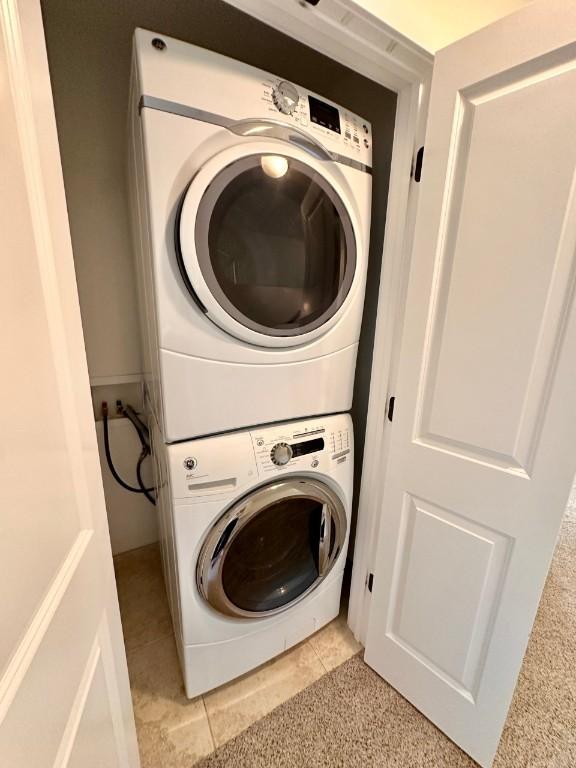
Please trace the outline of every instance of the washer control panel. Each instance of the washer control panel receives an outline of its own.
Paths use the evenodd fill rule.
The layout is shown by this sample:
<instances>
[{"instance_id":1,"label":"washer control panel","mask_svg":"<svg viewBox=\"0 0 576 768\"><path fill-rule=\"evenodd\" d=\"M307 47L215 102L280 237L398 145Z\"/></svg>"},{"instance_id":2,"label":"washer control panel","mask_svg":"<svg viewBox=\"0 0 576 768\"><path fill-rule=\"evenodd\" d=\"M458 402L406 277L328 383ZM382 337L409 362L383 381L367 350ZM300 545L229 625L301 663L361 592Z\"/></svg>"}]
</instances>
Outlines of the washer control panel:
<instances>
[{"instance_id":1,"label":"washer control panel","mask_svg":"<svg viewBox=\"0 0 576 768\"><path fill-rule=\"evenodd\" d=\"M209 499L225 499L236 496L249 486L284 473L318 473L329 475L337 472L340 477L352 472L353 431L350 414L339 414L292 422L286 422L182 442L164 446L171 496L176 499L185 499L191 503L203 503Z\"/></svg>"},{"instance_id":2,"label":"washer control panel","mask_svg":"<svg viewBox=\"0 0 576 768\"><path fill-rule=\"evenodd\" d=\"M345 451L350 451L350 434L348 429L335 430L330 433L329 444L330 449L333 454L339 454Z\"/></svg>"},{"instance_id":3,"label":"washer control panel","mask_svg":"<svg viewBox=\"0 0 576 768\"><path fill-rule=\"evenodd\" d=\"M293 456L293 448L287 443L281 442L276 444L275 444L271 450L270 455L271 461L278 466L282 466L287 463Z\"/></svg>"},{"instance_id":4,"label":"washer control panel","mask_svg":"<svg viewBox=\"0 0 576 768\"><path fill-rule=\"evenodd\" d=\"M260 474L274 474L282 471L313 470L326 471L333 461L347 461L351 448L350 428L336 428L328 422L308 424L304 423L280 425L263 429L259 432L252 432L253 449Z\"/></svg>"}]
</instances>

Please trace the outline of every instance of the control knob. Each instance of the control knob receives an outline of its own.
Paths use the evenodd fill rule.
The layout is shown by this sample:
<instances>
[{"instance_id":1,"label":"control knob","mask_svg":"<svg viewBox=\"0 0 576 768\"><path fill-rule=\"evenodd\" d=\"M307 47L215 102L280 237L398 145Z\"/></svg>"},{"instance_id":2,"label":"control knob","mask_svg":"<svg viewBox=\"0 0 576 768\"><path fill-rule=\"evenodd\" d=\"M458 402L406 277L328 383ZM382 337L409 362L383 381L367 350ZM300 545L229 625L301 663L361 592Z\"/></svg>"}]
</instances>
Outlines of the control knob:
<instances>
[{"instance_id":1,"label":"control knob","mask_svg":"<svg viewBox=\"0 0 576 768\"><path fill-rule=\"evenodd\" d=\"M270 456L273 463L279 466L287 464L291 459L293 454L291 446L289 444L282 442L273 446Z\"/></svg>"},{"instance_id":2,"label":"control knob","mask_svg":"<svg viewBox=\"0 0 576 768\"><path fill-rule=\"evenodd\" d=\"M286 81L281 81L272 89L272 98L275 106L282 114L292 115L298 104L299 96L297 89L294 85Z\"/></svg>"}]
</instances>

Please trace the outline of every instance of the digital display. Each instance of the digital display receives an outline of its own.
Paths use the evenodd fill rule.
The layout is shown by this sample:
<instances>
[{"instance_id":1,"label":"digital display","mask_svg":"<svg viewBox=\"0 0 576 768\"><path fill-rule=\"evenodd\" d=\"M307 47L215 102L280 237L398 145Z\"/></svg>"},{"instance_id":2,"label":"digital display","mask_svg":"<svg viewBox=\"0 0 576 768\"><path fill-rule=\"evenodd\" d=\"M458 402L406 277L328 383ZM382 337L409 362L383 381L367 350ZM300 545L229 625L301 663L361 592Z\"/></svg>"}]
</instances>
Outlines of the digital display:
<instances>
[{"instance_id":1,"label":"digital display","mask_svg":"<svg viewBox=\"0 0 576 768\"><path fill-rule=\"evenodd\" d=\"M293 457L301 456L318 451L323 450L325 444L323 438L319 438L291 445Z\"/></svg>"},{"instance_id":2,"label":"digital display","mask_svg":"<svg viewBox=\"0 0 576 768\"><path fill-rule=\"evenodd\" d=\"M308 96L310 112L310 118L313 123L329 129L339 134L341 133L339 112L337 108L319 100L312 96Z\"/></svg>"}]
</instances>

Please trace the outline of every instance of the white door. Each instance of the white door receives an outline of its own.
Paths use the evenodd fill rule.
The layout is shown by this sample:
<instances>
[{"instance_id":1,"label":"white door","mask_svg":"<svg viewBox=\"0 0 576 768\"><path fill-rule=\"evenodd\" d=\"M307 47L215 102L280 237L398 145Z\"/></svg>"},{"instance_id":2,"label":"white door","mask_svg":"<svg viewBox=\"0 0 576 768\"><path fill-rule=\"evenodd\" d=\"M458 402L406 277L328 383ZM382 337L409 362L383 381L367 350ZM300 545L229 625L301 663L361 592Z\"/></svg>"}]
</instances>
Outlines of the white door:
<instances>
[{"instance_id":1,"label":"white door","mask_svg":"<svg viewBox=\"0 0 576 768\"><path fill-rule=\"evenodd\" d=\"M2 367L0 554L0 764L9 768L135 768L139 765L102 488L62 180L39 2L35 0L3 0L0 6L0 131L3 167L0 176L0 229L2 236L0 271L0 343Z\"/></svg>"},{"instance_id":2,"label":"white door","mask_svg":"<svg viewBox=\"0 0 576 768\"><path fill-rule=\"evenodd\" d=\"M366 647L366 661L480 764L490 766L499 741L551 559L576 465L576 311L573 297L576 272L576 43L576 4L570 0L534 4L439 52L435 65L419 205L396 389L396 397Z\"/></svg>"}]
</instances>

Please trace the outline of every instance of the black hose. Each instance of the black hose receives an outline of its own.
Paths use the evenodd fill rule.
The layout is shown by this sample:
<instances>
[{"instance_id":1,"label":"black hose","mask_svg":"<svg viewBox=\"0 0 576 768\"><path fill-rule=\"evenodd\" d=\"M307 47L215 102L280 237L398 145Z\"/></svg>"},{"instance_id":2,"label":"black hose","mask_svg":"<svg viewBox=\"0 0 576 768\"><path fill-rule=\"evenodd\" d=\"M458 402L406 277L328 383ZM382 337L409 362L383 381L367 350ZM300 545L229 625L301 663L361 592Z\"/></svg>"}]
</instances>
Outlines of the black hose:
<instances>
[{"instance_id":1,"label":"black hose","mask_svg":"<svg viewBox=\"0 0 576 768\"><path fill-rule=\"evenodd\" d=\"M144 484L141 473L142 464L147 455L149 455L149 451L143 448L137 463L136 470L137 480L140 487L141 491L150 502L154 505L156 505L156 500L150 492L153 489L147 489Z\"/></svg>"},{"instance_id":2,"label":"black hose","mask_svg":"<svg viewBox=\"0 0 576 768\"><path fill-rule=\"evenodd\" d=\"M112 475L118 484L128 491L135 493L142 493L142 489L133 487L124 481L117 472L113 463L110 450L109 437L108 418L107 409L103 409L103 422L104 444L105 452L108 466Z\"/></svg>"},{"instance_id":3,"label":"black hose","mask_svg":"<svg viewBox=\"0 0 576 768\"><path fill-rule=\"evenodd\" d=\"M110 449L108 415L108 408L103 404L102 412L103 416L103 430L105 454L108 466L112 475L118 484L126 490L133 493L144 494L149 501L154 504L156 503L150 492L154 490L153 488L146 488L142 480L141 473L141 466L144 459L149 453L148 446L145 445L139 431L133 423L141 439L142 447L142 451L139 458L136 471L139 487L133 487L123 480L114 467Z\"/></svg>"},{"instance_id":4,"label":"black hose","mask_svg":"<svg viewBox=\"0 0 576 768\"><path fill-rule=\"evenodd\" d=\"M131 405L122 408L122 414L130 420L137 432L142 446L146 448L148 453L150 453L150 436L148 427L142 420Z\"/></svg>"}]
</instances>

